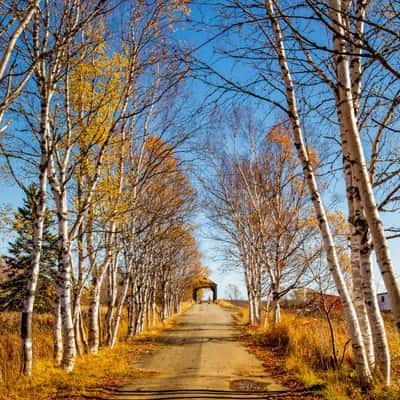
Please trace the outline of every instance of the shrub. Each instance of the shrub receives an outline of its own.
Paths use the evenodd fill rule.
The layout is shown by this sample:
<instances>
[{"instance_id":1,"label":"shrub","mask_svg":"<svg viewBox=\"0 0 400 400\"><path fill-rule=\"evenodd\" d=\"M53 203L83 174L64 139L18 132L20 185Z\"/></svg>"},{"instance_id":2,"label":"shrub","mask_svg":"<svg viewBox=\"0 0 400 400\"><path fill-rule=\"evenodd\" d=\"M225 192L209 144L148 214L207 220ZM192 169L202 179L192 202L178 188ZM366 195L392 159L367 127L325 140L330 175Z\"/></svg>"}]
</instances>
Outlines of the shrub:
<instances>
[{"instance_id":1,"label":"shrub","mask_svg":"<svg viewBox=\"0 0 400 400\"><path fill-rule=\"evenodd\" d=\"M288 326L285 324L279 324L274 326L267 330L264 334L260 335L259 340L260 344L277 349L284 350L288 350L290 342L290 335Z\"/></svg>"}]
</instances>

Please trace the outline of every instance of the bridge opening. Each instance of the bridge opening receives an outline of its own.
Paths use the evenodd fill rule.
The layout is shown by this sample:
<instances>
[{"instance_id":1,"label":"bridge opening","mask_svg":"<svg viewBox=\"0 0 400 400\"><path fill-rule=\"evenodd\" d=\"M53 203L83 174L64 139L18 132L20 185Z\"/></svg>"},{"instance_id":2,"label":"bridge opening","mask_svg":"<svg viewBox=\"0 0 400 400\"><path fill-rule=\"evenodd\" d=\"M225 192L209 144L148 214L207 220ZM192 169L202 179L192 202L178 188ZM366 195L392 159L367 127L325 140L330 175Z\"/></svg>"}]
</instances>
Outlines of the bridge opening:
<instances>
[{"instance_id":1,"label":"bridge opening","mask_svg":"<svg viewBox=\"0 0 400 400\"><path fill-rule=\"evenodd\" d=\"M201 277L194 283L193 288L193 299L196 303L197 302L201 301L204 293L211 291L211 293L210 300L214 302L217 300L217 284L209 279L205 277ZM207 299L208 301L208 296Z\"/></svg>"},{"instance_id":2,"label":"bridge opening","mask_svg":"<svg viewBox=\"0 0 400 400\"><path fill-rule=\"evenodd\" d=\"M213 301L213 291L209 288L203 288L205 289L200 289L198 295L199 300L204 303L205 302L209 302Z\"/></svg>"}]
</instances>

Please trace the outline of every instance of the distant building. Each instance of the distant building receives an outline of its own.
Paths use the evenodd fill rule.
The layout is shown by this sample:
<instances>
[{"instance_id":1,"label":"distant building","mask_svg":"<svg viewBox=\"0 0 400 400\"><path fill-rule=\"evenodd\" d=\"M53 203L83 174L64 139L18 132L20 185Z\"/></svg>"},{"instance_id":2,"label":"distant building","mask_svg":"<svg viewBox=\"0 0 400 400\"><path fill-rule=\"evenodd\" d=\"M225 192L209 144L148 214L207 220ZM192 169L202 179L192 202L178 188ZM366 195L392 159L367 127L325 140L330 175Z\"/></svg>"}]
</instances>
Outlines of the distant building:
<instances>
[{"instance_id":1,"label":"distant building","mask_svg":"<svg viewBox=\"0 0 400 400\"><path fill-rule=\"evenodd\" d=\"M324 293L320 293L319 291L308 288L303 288L301 289L297 289L293 291L291 298L286 300L286 302L281 306L289 308L295 308L299 312L324 311L325 308L329 312L333 311L338 312L343 312L343 306L339 296L331 294Z\"/></svg>"},{"instance_id":2,"label":"distant building","mask_svg":"<svg viewBox=\"0 0 400 400\"><path fill-rule=\"evenodd\" d=\"M381 311L391 311L392 309L388 294L387 292L382 292L384 293L378 293L377 296L379 307Z\"/></svg>"}]
</instances>

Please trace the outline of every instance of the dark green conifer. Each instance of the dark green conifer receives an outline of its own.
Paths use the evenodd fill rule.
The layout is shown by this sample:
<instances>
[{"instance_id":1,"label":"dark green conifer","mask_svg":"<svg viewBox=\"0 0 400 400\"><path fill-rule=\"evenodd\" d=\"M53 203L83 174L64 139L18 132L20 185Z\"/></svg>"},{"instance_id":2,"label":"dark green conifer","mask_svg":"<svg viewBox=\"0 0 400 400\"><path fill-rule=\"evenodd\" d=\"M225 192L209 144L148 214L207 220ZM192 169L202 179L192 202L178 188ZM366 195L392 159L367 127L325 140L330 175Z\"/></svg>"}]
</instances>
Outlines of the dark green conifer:
<instances>
[{"instance_id":1,"label":"dark green conifer","mask_svg":"<svg viewBox=\"0 0 400 400\"><path fill-rule=\"evenodd\" d=\"M13 229L16 238L9 242L9 255L3 257L2 273L4 280L0 284L0 310L17 311L21 311L23 302L27 288L28 279L30 278L30 264L33 246L33 225L34 201L37 191L34 185L32 185L22 207L18 208L14 216ZM35 312L48 312L52 310L55 296L55 282L57 263L57 238L51 230L54 225L54 221L49 211L47 210L44 222L40 271L35 301Z\"/></svg>"}]
</instances>

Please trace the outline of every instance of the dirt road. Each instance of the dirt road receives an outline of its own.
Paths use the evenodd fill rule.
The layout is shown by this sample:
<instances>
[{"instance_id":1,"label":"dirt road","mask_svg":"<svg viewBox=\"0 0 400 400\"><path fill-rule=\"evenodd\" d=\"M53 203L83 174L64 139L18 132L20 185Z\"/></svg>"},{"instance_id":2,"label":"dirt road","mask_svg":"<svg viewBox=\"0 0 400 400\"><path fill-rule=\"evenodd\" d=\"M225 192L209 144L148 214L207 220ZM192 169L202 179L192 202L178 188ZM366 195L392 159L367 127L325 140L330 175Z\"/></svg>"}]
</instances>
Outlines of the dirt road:
<instances>
[{"instance_id":1,"label":"dirt road","mask_svg":"<svg viewBox=\"0 0 400 400\"><path fill-rule=\"evenodd\" d=\"M238 330L236 329L230 312L215 304L196 304L190 310L180 317L174 329L166 332L160 339L162 346L153 353L145 356L141 359L138 367L142 369L146 377L133 381L131 385L121 390L114 398L119 400L180 399L264 399L276 392L281 392L287 389L272 380L264 369L261 362L242 345L237 340Z\"/></svg>"}]
</instances>

